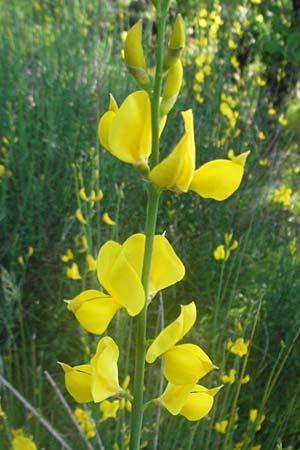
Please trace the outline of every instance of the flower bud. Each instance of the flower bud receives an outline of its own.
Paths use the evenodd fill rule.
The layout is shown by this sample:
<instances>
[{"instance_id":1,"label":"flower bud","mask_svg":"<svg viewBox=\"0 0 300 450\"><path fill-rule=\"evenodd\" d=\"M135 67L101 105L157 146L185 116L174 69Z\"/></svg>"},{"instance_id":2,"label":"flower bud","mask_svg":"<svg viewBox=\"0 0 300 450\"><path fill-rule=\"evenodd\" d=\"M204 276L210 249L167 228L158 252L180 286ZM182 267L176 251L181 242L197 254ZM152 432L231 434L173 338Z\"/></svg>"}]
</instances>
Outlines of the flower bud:
<instances>
[{"instance_id":1,"label":"flower bud","mask_svg":"<svg viewBox=\"0 0 300 450\"><path fill-rule=\"evenodd\" d=\"M183 76L183 72L182 65L179 58L177 61L168 72L167 78L165 83L162 100L160 109L163 116L164 115L168 114L171 109L174 105L177 99L182 83Z\"/></svg>"},{"instance_id":2,"label":"flower bud","mask_svg":"<svg viewBox=\"0 0 300 450\"><path fill-rule=\"evenodd\" d=\"M178 15L175 22L171 35L168 45L168 47L164 57L164 64L163 62L164 71L170 69L178 60L185 45L185 31L184 22L181 15Z\"/></svg>"},{"instance_id":3,"label":"flower bud","mask_svg":"<svg viewBox=\"0 0 300 450\"><path fill-rule=\"evenodd\" d=\"M124 55L126 64L129 71L133 76L141 87L145 89L149 88L150 81L146 69L146 63L142 46L142 23L143 22L139 21L128 31L124 46Z\"/></svg>"}]
</instances>

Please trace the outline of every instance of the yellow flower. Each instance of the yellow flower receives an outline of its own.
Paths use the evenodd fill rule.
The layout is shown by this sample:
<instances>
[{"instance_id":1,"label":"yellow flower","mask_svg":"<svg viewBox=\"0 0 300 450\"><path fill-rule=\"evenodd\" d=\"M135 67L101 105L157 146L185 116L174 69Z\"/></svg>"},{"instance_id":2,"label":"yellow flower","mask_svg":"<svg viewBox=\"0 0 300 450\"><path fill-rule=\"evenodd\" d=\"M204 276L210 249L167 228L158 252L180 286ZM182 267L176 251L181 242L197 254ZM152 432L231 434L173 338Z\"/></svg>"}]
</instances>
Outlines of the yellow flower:
<instances>
[{"instance_id":1,"label":"yellow flower","mask_svg":"<svg viewBox=\"0 0 300 450\"><path fill-rule=\"evenodd\" d=\"M290 198L292 193L292 189L285 185L283 185L279 188L274 190L274 195L273 193L272 201L276 203L281 203L285 206L289 206L290 204Z\"/></svg>"},{"instance_id":2,"label":"yellow flower","mask_svg":"<svg viewBox=\"0 0 300 450\"><path fill-rule=\"evenodd\" d=\"M222 420L224 421L217 422L215 425L215 429L218 433L225 434L228 424L228 420Z\"/></svg>"},{"instance_id":3,"label":"yellow flower","mask_svg":"<svg viewBox=\"0 0 300 450\"><path fill-rule=\"evenodd\" d=\"M59 362L64 371L65 375L65 384L66 388L70 395L74 398L76 402L80 403L84 403L93 401L93 397L91 391L91 365L89 364L78 365L73 367L67 364Z\"/></svg>"},{"instance_id":4,"label":"yellow flower","mask_svg":"<svg viewBox=\"0 0 300 450\"><path fill-rule=\"evenodd\" d=\"M117 413L120 407L120 401L118 400L111 401L107 400L105 400L101 402L99 407L102 414L102 416L100 422L103 422L110 418L116 418Z\"/></svg>"},{"instance_id":5,"label":"yellow flower","mask_svg":"<svg viewBox=\"0 0 300 450\"><path fill-rule=\"evenodd\" d=\"M295 237L289 244L289 249L293 255L296 251L297 247L297 240Z\"/></svg>"},{"instance_id":6,"label":"yellow flower","mask_svg":"<svg viewBox=\"0 0 300 450\"><path fill-rule=\"evenodd\" d=\"M168 188L176 188L183 192L187 192L192 181L195 168L195 146L194 137L193 114L191 109L186 111L182 112L185 128L185 133L173 150L165 159L153 168L150 174L150 180L154 183L161 187Z\"/></svg>"},{"instance_id":7,"label":"yellow flower","mask_svg":"<svg viewBox=\"0 0 300 450\"><path fill-rule=\"evenodd\" d=\"M81 208L78 208L75 213L75 215L79 222L83 224L86 224L87 222L82 213L80 209Z\"/></svg>"},{"instance_id":8,"label":"yellow flower","mask_svg":"<svg viewBox=\"0 0 300 450\"><path fill-rule=\"evenodd\" d=\"M181 414L186 418L191 421L199 420L208 414L213 405L213 398L220 388L207 389L206 387L197 384L183 385L175 385L168 383L167 387L159 399L161 404L173 415Z\"/></svg>"},{"instance_id":9,"label":"yellow flower","mask_svg":"<svg viewBox=\"0 0 300 450\"><path fill-rule=\"evenodd\" d=\"M265 135L263 131L259 131L257 134L257 136L260 140L264 140L265 139Z\"/></svg>"},{"instance_id":10,"label":"yellow flower","mask_svg":"<svg viewBox=\"0 0 300 450\"><path fill-rule=\"evenodd\" d=\"M102 216L102 220L105 224L110 225L115 225L115 221L113 221L110 217L106 211Z\"/></svg>"},{"instance_id":11,"label":"yellow flower","mask_svg":"<svg viewBox=\"0 0 300 450\"><path fill-rule=\"evenodd\" d=\"M98 202L102 200L104 195L102 190L100 189L99 189L93 200L96 202Z\"/></svg>"},{"instance_id":12,"label":"yellow flower","mask_svg":"<svg viewBox=\"0 0 300 450\"><path fill-rule=\"evenodd\" d=\"M111 99L109 109L100 119L98 127L98 133L101 144L116 157L121 160L128 163L145 166L148 158L151 152L152 135L151 126L151 110L149 97L146 91L137 91L126 97L119 109L114 99Z\"/></svg>"},{"instance_id":13,"label":"yellow flower","mask_svg":"<svg viewBox=\"0 0 300 450\"><path fill-rule=\"evenodd\" d=\"M241 384L246 384L250 381L250 377L248 374L244 376L241 380Z\"/></svg>"},{"instance_id":14,"label":"yellow flower","mask_svg":"<svg viewBox=\"0 0 300 450\"><path fill-rule=\"evenodd\" d=\"M88 267L88 271L92 271L96 270L97 266L97 261L91 254L87 254L86 259Z\"/></svg>"},{"instance_id":15,"label":"yellow flower","mask_svg":"<svg viewBox=\"0 0 300 450\"><path fill-rule=\"evenodd\" d=\"M65 254L61 256L61 260L64 262L67 262L73 259L74 257L71 249L68 248Z\"/></svg>"},{"instance_id":16,"label":"yellow flower","mask_svg":"<svg viewBox=\"0 0 300 450\"><path fill-rule=\"evenodd\" d=\"M81 279L81 277L78 266L76 262L73 262L71 267L68 267L66 270L66 276L71 279L73 280L77 280Z\"/></svg>"},{"instance_id":17,"label":"yellow flower","mask_svg":"<svg viewBox=\"0 0 300 450\"><path fill-rule=\"evenodd\" d=\"M65 373L65 382L66 388L70 394L77 402L82 403L93 401L100 402L118 393L121 389L118 382L118 370L117 363L119 355L119 351L117 346L113 339L106 335L98 342L96 354L91 359L90 364L85 364L72 367L64 363L59 363L62 367Z\"/></svg>"},{"instance_id":18,"label":"yellow flower","mask_svg":"<svg viewBox=\"0 0 300 450\"><path fill-rule=\"evenodd\" d=\"M268 114L270 115L274 115L276 114L276 110L271 102L268 106Z\"/></svg>"},{"instance_id":19,"label":"yellow flower","mask_svg":"<svg viewBox=\"0 0 300 450\"><path fill-rule=\"evenodd\" d=\"M221 376L221 380L224 384L227 383L231 384L234 383L236 375L236 371L235 369L231 369L228 375L225 374Z\"/></svg>"},{"instance_id":20,"label":"yellow flower","mask_svg":"<svg viewBox=\"0 0 300 450\"><path fill-rule=\"evenodd\" d=\"M95 430L94 432L95 427L95 423L94 422L89 415L84 409L76 407L74 411L74 416L75 414L76 419L84 433L86 434L87 438L91 438L95 436Z\"/></svg>"},{"instance_id":21,"label":"yellow flower","mask_svg":"<svg viewBox=\"0 0 300 450\"><path fill-rule=\"evenodd\" d=\"M288 123L288 122L283 114L280 114L279 119L278 117L278 121L282 126L286 126Z\"/></svg>"},{"instance_id":22,"label":"yellow flower","mask_svg":"<svg viewBox=\"0 0 300 450\"><path fill-rule=\"evenodd\" d=\"M256 409L250 409L249 414L249 419L251 423L255 423L257 420L258 414L258 410ZM257 424L256 425L256 431L259 431L261 428L261 426L265 419L265 415L261 415L259 420Z\"/></svg>"},{"instance_id":23,"label":"yellow flower","mask_svg":"<svg viewBox=\"0 0 300 450\"><path fill-rule=\"evenodd\" d=\"M163 371L164 375L169 382L175 385L182 385L195 384L198 380L206 375L214 366L207 354L198 346L193 344L188 344L176 345L188 332L194 324L196 319L196 307L194 301L187 305L181 305L181 312L177 319L159 333L159 334L150 346L146 354L146 362L153 363L159 356L163 356L164 362L164 366Z\"/></svg>"},{"instance_id":24,"label":"yellow flower","mask_svg":"<svg viewBox=\"0 0 300 450\"><path fill-rule=\"evenodd\" d=\"M138 21L136 24L131 27L126 36L124 47L124 58L128 69L140 86L147 89L149 85L150 81L146 69L146 63L142 45L142 21Z\"/></svg>"},{"instance_id":25,"label":"yellow flower","mask_svg":"<svg viewBox=\"0 0 300 450\"><path fill-rule=\"evenodd\" d=\"M270 166L271 162L268 158L263 159L259 160L259 165L263 167L267 167Z\"/></svg>"},{"instance_id":26,"label":"yellow flower","mask_svg":"<svg viewBox=\"0 0 300 450\"><path fill-rule=\"evenodd\" d=\"M221 244L214 250L213 254L215 259L217 260L221 260L225 259L226 254L225 252L225 248L223 244Z\"/></svg>"},{"instance_id":27,"label":"yellow flower","mask_svg":"<svg viewBox=\"0 0 300 450\"><path fill-rule=\"evenodd\" d=\"M164 58L163 65L165 70L170 69L178 60L185 45L185 27L184 22L181 15L179 13L176 18L175 22L170 38L166 52Z\"/></svg>"},{"instance_id":28,"label":"yellow flower","mask_svg":"<svg viewBox=\"0 0 300 450\"><path fill-rule=\"evenodd\" d=\"M79 191L79 195L82 200L84 201L88 201L88 198L85 192L85 189L83 188L82 187Z\"/></svg>"},{"instance_id":29,"label":"yellow flower","mask_svg":"<svg viewBox=\"0 0 300 450\"><path fill-rule=\"evenodd\" d=\"M18 259L18 263L21 265L24 265L25 261L24 263L24 258L21 254L19 257L18 255L17 261Z\"/></svg>"},{"instance_id":30,"label":"yellow flower","mask_svg":"<svg viewBox=\"0 0 300 450\"><path fill-rule=\"evenodd\" d=\"M239 66L240 65L238 60L236 56L234 56L236 55L232 56L230 60L231 64L234 68L238 68Z\"/></svg>"},{"instance_id":31,"label":"yellow flower","mask_svg":"<svg viewBox=\"0 0 300 450\"><path fill-rule=\"evenodd\" d=\"M13 437L12 442L12 450L37 450L37 448L34 442L31 437L26 437L21 429L17 430L12 430Z\"/></svg>"},{"instance_id":32,"label":"yellow flower","mask_svg":"<svg viewBox=\"0 0 300 450\"><path fill-rule=\"evenodd\" d=\"M264 86L266 85L266 81L262 78L259 76L257 76L256 79L256 83L260 86Z\"/></svg>"},{"instance_id":33,"label":"yellow flower","mask_svg":"<svg viewBox=\"0 0 300 450\"><path fill-rule=\"evenodd\" d=\"M239 338L233 343L230 339L227 344L227 349L231 352L237 355L241 358L245 355L247 354L250 341L245 342L243 338Z\"/></svg>"},{"instance_id":34,"label":"yellow flower","mask_svg":"<svg viewBox=\"0 0 300 450\"><path fill-rule=\"evenodd\" d=\"M163 92L160 108L162 115L168 114L171 109L174 105L177 99L182 83L183 73L182 64L179 59L172 67L168 72Z\"/></svg>"},{"instance_id":35,"label":"yellow flower","mask_svg":"<svg viewBox=\"0 0 300 450\"><path fill-rule=\"evenodd\" d=\"M135 234L130 237L121 245L114 241L108 241L100 249L97 261L97 273L99 281L109 294L96 290L86 290L68 302L68 309L72 311L81 325L88 331L97 334L103 333L120 307L125 307L129 315L134 316L140 313L145 303L145 294L141 280L145 241L145 234ZM185 273L184 266L165 237L157 234L154 238L153 256L150 274L149 287L149 298L153 297L156 292L180 281Z\"/></svg>"},{"instance_id":36,"label":"yellow flower","mask_svg":"<svg viewBox=\"0 0 300 450\"><path fill-rule=\"evenodd\" d=\"M251 446L251 450L261 450L262 449L262 445L261 444L257 444L259 445L256 445L252 447Z\"/></svg>"},{"instance_id":37,"label":"yellow flower","mask_svg":"<svg viewBox=\"0 0 300 450\"><path fill-rule=\"evenodd\" d=\"M245 152L229 160L224 160L220 159L211 161L203 165L195 171L195 148L193 118L192 110L188 110L182 113L185 126L185 133L174 149L168 156L152 169L150 173L150 180L154 183L163 188L175 188L186 193L189 189L194 191L204 198L212 198L219 201L225 200L237 190L242 180L246 158L250 152Z\"/></svg>"}]
</instances>

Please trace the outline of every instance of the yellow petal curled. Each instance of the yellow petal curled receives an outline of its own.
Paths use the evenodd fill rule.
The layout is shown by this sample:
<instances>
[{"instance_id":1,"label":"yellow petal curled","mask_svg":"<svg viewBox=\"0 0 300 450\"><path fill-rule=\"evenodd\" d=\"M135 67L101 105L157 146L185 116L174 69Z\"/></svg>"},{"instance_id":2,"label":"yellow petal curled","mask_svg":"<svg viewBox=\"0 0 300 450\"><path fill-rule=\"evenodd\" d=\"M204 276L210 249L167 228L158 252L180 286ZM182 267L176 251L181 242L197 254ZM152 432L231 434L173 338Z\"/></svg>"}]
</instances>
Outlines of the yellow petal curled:
<instances>
[{"instance_id":1,"label":"yellow petal curled","mask_svg":"<svg viewBox=\"0 0 300 450\"><path fill-rule=\"evenodd\" d=\"M187 399L190 392L194 385L193 384L189 385L175 385L168 383L167 387L159 399L161 403L172 415L176 415L180 412L184 405Z\"/></svg>"},{"instance_id":2,"label":"yellow petal curled","mask_svg":"<svg viewBox=\"0 0 300 450\"><path fill-rule=\"evenodd\" d=\"M194 176L195 164L195 146L194 135L193 114L191 109L181 113L185 124L185 133L174 149L166 158L153 168L150 174L150 180L157 185L164 188L177 188L183 192L187 192Z\"/></svg>"},{"instance_id":3,"label":"yellow petal curled","mask_svg":"<svg viewBox=\"0 0 300 450\"><path fill-rule=\"evenodd\" d=\"M143 308L145 301L145 293L139 276L130 263L124 250L121 245L113 241L107 241L101 248L99 252L97 272L99 280L102 285L109 293L113 297L117 303L125 307L129 315L134 316L138 314Z\"/></svg>"},{"instance_id":4,"label":"yellow petal curled","mask_svg":"<svg viewBox=\"0 0 300 450\"><path fill-rule=\"evenodd\" d=\"M66 388L71 396L79 403L83 403L93 401L91 390L91 367L89 364L85 364L72 367L67 364L63 363L59 363L63 369L65 373L65 382Z\"/></svg>"},{"instance_id":5,"label":"yellow petal curled","mask_svg":"<svg viewBox=\"0 0 300 450\"><path fill-rule=\"evenodd\" d=\"M165 353L175 346L178 341L182 339L185 334L191 329L195 322L197 312L195 303L191 302L190 304L186 305L181 305L181 312L177 319L160 332L159 334L150 346L146 354L146 361L149 363L153 363L156 359L156 358Z\"/></svg>"},{"instance_id":6,"label":"yellow petal curled","mask_svg":"<svg viewBox=\"0 0 300 450\"><path fill-rule=\"evenodd\" d=\"M180 412L184 417L191 421L196 421L201 419L208 414L211 409L213 405L213 396L210 390L200 385L196 385L189 394L185 403Z\"/></svg>"},{"instance_id":7,"label":"yellow petal curled","mask_svg":"<svg viewBox=\"0 0 300 450\"><path fill-rule=\"evenodd\" d=\"M176 254L166 237L159 235L155 235L154 240L152 260L150 272L149 289L149 294L152 298L158 291L176 283L184 277L185 269L183 264ZM141 279L145 242L145 235L140 233L130 236L123 244L124 251L128 260Z\"/></svg>"},{"instance_id":8,"label":"yellow petal curled","mask_svg":"<svg viewBox=\"0 0 300 450\"><path fill-rule=\"evenodd\" d=\"M113 317L121 306L111 297L98 290L86 290L68 302L68 309L73 312L80 325L89 332L96 334L101 334L105 331Z\"/></svg>"},{"instance_id":9,"label":"yellow petal curled","mask_svg":"<svg viewBox=\"0 0 300 450\"><path fill-rule=\"evenodd\" d=\"M124 101L115 115L110 122L107 118L104 124L109 128L104 134L108 132L108 150L119 159L128 163L141 165L145 165L148 158L151 152L152 135L151 128L151 110L149 96L145 91L136 91L128 96ZM100 122L99 126L100 132L102 127Z\"/></svg>"},{"instance_id":10,"label":"yellow petal curled","mask_svg":"<svg viewBox=\"0 0 300 450\"><path fill-rule=\"evenodd\" d=\"M117 346L113 339L108 336L106 336L100 340L97 346L97 351L95 355L91 360L91 391L94 402L100 402L117 393L120 389L118 379L118 370L117 363L119 355L119 351Z\"/></svg>"},{"instance_id":11,"label":"yellow petal curled","mask_svg":"<svg viewBox=\"0 0 300 450\"><path fill-rule=\"evenodd\" d=\"M163 357L164 359L164 375L169 382L177 385L190 384L194 384L201 378L202 378L214 367L209 357L199 346L192 344L183 344L181 345L175 346L168 351L164 353Z\"/></svg>"},{"instance_id":12,"label":"yellow petal curled","mask_svg":"<svg viewBox=\"0 0 300 450\"><path fill-rule=\"evenodd\" d=\"M223 201L233 194L239 188L244 172L244 163L249 152L244 153L233 159L235 160L227 160L219 159L208 162L195 171L194 176L190 185L190 189L196 192L201 196L205 198L212 198L218 201Z\"/></svg>"}]
</instances>

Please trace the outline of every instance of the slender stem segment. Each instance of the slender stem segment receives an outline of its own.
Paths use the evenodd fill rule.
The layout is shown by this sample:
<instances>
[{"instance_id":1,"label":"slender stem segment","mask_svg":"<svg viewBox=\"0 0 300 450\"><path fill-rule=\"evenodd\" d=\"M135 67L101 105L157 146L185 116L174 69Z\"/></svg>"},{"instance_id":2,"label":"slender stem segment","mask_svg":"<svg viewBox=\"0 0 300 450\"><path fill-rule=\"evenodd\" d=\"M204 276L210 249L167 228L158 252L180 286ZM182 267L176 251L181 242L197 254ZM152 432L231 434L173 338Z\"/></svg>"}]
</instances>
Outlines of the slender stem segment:
<instances>
[{"instance_id":1,"label":"slender stem segment","mask_svg":"<svg viewBox=\"0 0 300 450\"><path fill-rule=\"evenodd\" d=\"M143 416L143 397L144 383L145 361L146 345L145 347L147 320L147 305L149 281L153 249L154 238L156 227L160 190L152 184L149 189L146 223L146 237L142 276L142 282L145 292L145 306L143 310L137 318L136 352L135 359L134 388L134 398L131 419L131 429L130 450L139 450L140 444ZM155 166L159 160L159 138L160 116L160 96L162 84L164 41L166 19L168 8L161 6L158 0L157 13L157 41L156 70L154 84L154 88L151 100L152 130L152 145L151 168Z\"/></svg>"}]
</instances>

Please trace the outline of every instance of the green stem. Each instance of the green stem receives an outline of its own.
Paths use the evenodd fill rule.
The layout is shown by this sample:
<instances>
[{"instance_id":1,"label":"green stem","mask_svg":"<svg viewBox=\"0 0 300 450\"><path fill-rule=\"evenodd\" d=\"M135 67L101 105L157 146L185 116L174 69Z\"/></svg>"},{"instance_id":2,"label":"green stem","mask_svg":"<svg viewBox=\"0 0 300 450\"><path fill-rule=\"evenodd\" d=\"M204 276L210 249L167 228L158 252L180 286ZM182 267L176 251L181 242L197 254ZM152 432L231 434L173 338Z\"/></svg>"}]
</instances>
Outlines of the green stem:
<instances>
[{"instance_id":1,"label":"green stem","mask_svg":"<svg viewBox=\"0 0 300 450\"><path fill-rule=\"evenodd\" d=\"M131 419L131 429L130 450L139 450L140 444L143 416L143 398L144 382L145 362L146 344L147 310L148 290L152 257L155 231L156 227L159 199L161 190L153 185L150 188L147 210L146 227L146 236L142 276L142 282L145 292L145 306L143 310L137 318L136 352L135 359L134 389L133 392L134 398ZM166 19L168 8L167 4L160 4L158 1L157 14L157 43L156 68L153 93L151 97L152 144L151 163L152 168L159 162L159 144L160 136L159 132L160 122L160 97L162 85L163 71L163 63L164 41Z\"/></svg>"}]
</instances>

